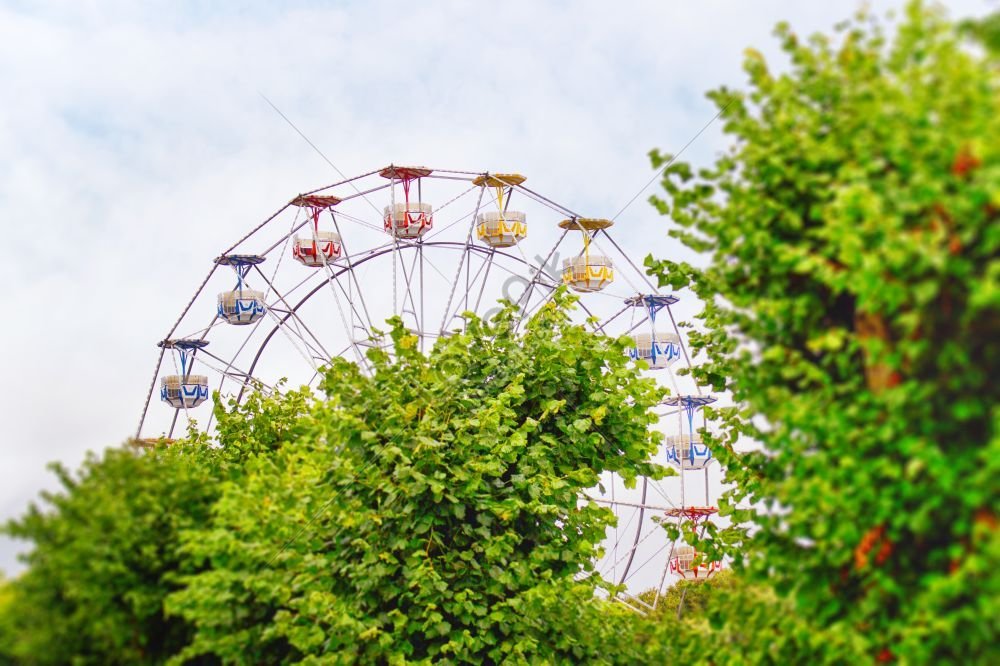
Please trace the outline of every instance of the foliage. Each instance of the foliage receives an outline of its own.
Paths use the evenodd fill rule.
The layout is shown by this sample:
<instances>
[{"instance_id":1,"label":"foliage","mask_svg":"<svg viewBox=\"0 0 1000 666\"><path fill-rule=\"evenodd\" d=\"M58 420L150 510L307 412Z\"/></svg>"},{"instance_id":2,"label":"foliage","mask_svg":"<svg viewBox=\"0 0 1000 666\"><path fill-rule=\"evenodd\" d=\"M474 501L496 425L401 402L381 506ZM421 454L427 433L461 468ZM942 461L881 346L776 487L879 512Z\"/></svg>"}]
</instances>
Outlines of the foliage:
<instances>
[{"instance_id":1,"label":"foliage","mask_svg":"<svg viewBox=\"0 0 1000 666\"><path fill-rule=\"evenodd\" d=\"M178 532L205 521L216 492L215 470L205 455L197 466L188 463L189 445L169 449L159 448L143 455L130 447L107 450L101 458L89 454L76 478L61 465L52 466L62 486L62 493L43 493L48 509L32 506L25 516L6 525L7 534L33 542L34 548L26 557L27 571L6 585L7 602L0 607L0 645L18 664L159 664L189 641L190 628L184 621L163 615L163 598L178 586L173 576L185 569L177 552Z\"/></svg>"},{"instance_id":2,"label":"foliage","mask_svg":"<svg viewBox=\"0 0 1000 666\"><path fill-rule=\"evenodd\" d=\"M703 582L681 581L667 590L649 616L656 624L642 628L642 640L649 642L653 649L648 663L715 664L777 664L820 663L831 660L831 656L841 648L831 642L831 637L798 616L790 600L778 596L770 585L752 583L735 571L728 569ZM640 599L652 604L654 590L649 590L639 595Z\"/></svg>"},{"instance_id":3,"label":"foliage","mask_svg":"<svg viewBox=\"0 0 1000 666\"><path fill-rule=\"evenodd\" d=\"M759 53L749 50L744 64L752 87L747 94L722 88L711 93L736 144L711 167L698 172L655 151L653 165L664 166L664 196L653 203L681 227L671 233L709 258L705 269L651 258L646 262L664 286L689 287L705 302L701 330L691 332L692 347L708 361L694 373L717 391L729 390L739 408L716 410L727 427L713 441L734 488L721 502L722 513L751 520L753 534L731 551L753 585L773 586L775 603L792 610L822 642L815 654L793 627L772 634L777 655L790 645L814 662L871 661L986 663L1000 662L1000 531L996 530L1000 467L1000 385L994 379L1000 369L1000 118L996 69L965 46L938 10L913 2L892 38L866 14L842 26L837 41L820 34L802 41L784 24L776 31L791 65L787 74L773 74ZM772 626L750 603L744 615L730 611L713 630L725 635ZM740 454L732 449L740 435L759 441L764 449ZM743 663L739 650L717 656L717 662ZM709 554L726 548L719 542L700 545Z\"/></svg>"},{"instance_id":4,"label":"foliage","mask_svg":"<svg viewBox=\"0 0 1000 666\"><path fill-rule=\"evenodd\" d=\"M15 663L14 658L15 631L12 621L12 612L15 602L13 586L0 573L0 666L7 666Z\"/></svg>"},{"instance_id":5,"label":"foliage","mask_svg":"<svg viewBox=\"0 0 1000 666\"><path fill-rule=\"evenodd\" d=\"M962 32L976 41L995 57L1000 53L1000 12L995 12L979 19L968 19L959 23L959 27Z\"/></svg>"},{"instance_id":6,"label":"foliage","mask_svg":"<svg viewBox=\"0 0 1000 666\"><path fill-rule=\"evenodd\" d=\"M316 402L297 418L298 432L271 455L251 457L241 483L225 485L209 525L185 535L185 552L205 570L186 579L186 587L170 597L169 608L198 627L196 639L183 655L215 654L226 663L336 663L608 661L628 627L624 612L595 598L594 557L613 516L607 509L579 502L580 491L596 484L601 471L614 469L626 478L664 472L647 462L656 445L649 408L661 398L661 391L626 362L623 341L592 336L568 320L569 298L560 295L518 334L509 308L487 324L469 315L466 331L442 339L426 357L398 320L392 326L393 353L371 351L374 373L365 376L352 362L334 360L323 384L329 400Z\"/></svg>"},{"instance_id":7,"label":"foliage","mask_svg":"<svg viewBox=\"0 0 1000 666\"><path fill-rule=\"evenodd\" d=\"M700 586L677 585L649 623L599 598L593 563L613 514L578 498L607 469L629 478L666 473L647 461L656 447L650 409L662 396L627 363L622 341L592 336L569 321L564 293L519 332L508 309L487 324L469 315L466 330L445 338L425 357L399 321L393 322L391 351L372 351L373 374L336 360L325 376L323 400L302 389L216 409L218 447L199 435L142 453L124 447L88 458L77 476L55 467L63 489L4 530L34 543L25 574L0 584L0 663L38 664L533 663L1000 663L1000 487L1000 384L1000 114L995 56L968 49L963 34L994 50L995 19L955 28L935 10L914 2L891 37L865 13L840 27L840 37L799 39L785 24L777 29L790 69L775 75L758 52L747 51L750 92L712 92L734 147L701 172L654 151L666 194L653 202L680 227L671 233L708 258L704 268L649 258L646 263L664 286L688 287L706 303L691 346L707 362L694 371L701 384L732 393L736 407L716 410L723 434L704 433L733 483L719 507L738 527L685 535L708 559L729 553L737 569ZM756 440L763 448L738 453L740 437Z\"/></svg>"},{"instance_id":8,"label":"foliage","mask_svg":"<svg viewBox=\"0 0 1000 666\"><path fill-rule=\"evenodd\" d=\"M695 581L679 580L657 597L657 591L654 587L638 594L637 598L649 607L654 607L646 613L650 618L659 622L678 622L685 617L704 615L709 601L716 596L718 591L731 589L740 583L731 569L724 569L707 579Z\"/></svg>"},{"instance_id":9,"label":"foliage","mask_svg":"<svg viewBox=\"0 0 1000 666\"><path fill-rule=\"evenodd\" d=\"M392 351L372 351L372 375L345 361L335 361L324 379L325 400L303 389L269 397L255 392L242 405L217 406L216 445L192 430L187 439L143 452L127 447L88 457L77 476L55 467L63 488L5 530L34 544L23 575L0 588L0 655L21 664L330 663L635 662L649 646L623 640L636 626L623 608L599 599L591 569L613 513L578 498L607 469L629 478L667 473L648 461L658 442L649 427L662 391L627 362L623 341L594 336L569 321L572 299L561 293L519 333L509 308L488 324L469 316L466 330L444 339L425 357L398 320L390 333Z\"/></svg>"}]
</instances>

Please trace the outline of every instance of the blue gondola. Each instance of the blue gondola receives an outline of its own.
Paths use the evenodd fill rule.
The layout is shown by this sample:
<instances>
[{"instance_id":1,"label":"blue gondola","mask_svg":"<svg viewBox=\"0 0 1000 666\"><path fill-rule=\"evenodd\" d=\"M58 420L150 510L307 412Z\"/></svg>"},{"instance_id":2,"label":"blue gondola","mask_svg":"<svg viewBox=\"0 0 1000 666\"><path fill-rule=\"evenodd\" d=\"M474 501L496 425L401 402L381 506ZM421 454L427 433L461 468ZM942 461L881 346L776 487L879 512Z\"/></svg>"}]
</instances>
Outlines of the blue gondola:
<instances>
[{"instance_id":1,"label":"blue gondola","mask_svg":"<svg viewBox=\"0 0 1000 666\"><path fill-rule=\"evenodd\" d=\"M237 275L237 282L236 289L220 293L217 302L217 316L234 325L246 325L255 323L263 317L266 313L265 295L261 292L245 287L244 281L251 268L264 261L264 257L253 255L225 255L216 259L216 264L232 266Z\"/></svg>"},{"instance_id":2,"label":"blue gondola","mask_svg":"<svg viewBox=\"0 0 1000 666\"><path fill-rule=\"evenodd\" d=\"M682 470L691 470L702 469L709 465L713 459L710 447L702 442L701 437L695 432L694 419L695 412L700 408L716 401L716 397L699 395L685 395L681 396L670 396L664 400L663 404L677 407L684 410L688 418L688 432L677 435L669 435L665 437L667 463Z\"/></svg>"},{"instance_id":3,"label":"blue gondola","mask_svg":"<svg viewBox=\"0 0 1000 666\"><path fill-rule=\"evenodd\" d=\"M181 366L181 374L164 376L161 380L160 396L162 401L177 409L182 409L194 408L207 400L209 396L208 376L191 374L190 370L195 352L207 346L208 342L203 340L164 340L157 344L164 349L172 349L178 352Z\"/></svg>"}]
</instances>

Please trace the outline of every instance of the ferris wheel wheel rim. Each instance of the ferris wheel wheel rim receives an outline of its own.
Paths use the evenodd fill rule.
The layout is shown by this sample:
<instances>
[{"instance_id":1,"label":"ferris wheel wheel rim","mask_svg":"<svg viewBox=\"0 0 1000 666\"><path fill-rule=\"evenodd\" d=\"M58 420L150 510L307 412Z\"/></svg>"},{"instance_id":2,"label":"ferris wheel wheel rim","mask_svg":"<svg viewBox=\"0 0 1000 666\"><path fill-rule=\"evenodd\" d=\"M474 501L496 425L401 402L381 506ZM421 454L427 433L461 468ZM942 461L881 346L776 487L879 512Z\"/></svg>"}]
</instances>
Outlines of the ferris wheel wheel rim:
<instances>
[{"instance_id":1,"label":"ferris wheel wheel rim","mask_svg":"<svg viewBox=\"0 0 1000 666\"><path fill-rule=\"evenodd\" d=\"M500 255L530 267L531 263L521 257L490 247L481 246L474 243L462 243L455 241L428 241L419 243L408 243L380 248L376 251L366 255L346 266L341 266L339 271L321 281L292 306L271 329L258 347L255 355L246 372L252 376L267 346L282 326L303 306L332 280L356 269L367 262L394 252L400 249L413 249L425 247L434 247L455 250L465 250L474 251L484 256ZM245 382L239 392L236 399L237 403L241 401L247 386ZM555 280L550 274L544 273L549 278Z\"/></svg>"}]
</instances>

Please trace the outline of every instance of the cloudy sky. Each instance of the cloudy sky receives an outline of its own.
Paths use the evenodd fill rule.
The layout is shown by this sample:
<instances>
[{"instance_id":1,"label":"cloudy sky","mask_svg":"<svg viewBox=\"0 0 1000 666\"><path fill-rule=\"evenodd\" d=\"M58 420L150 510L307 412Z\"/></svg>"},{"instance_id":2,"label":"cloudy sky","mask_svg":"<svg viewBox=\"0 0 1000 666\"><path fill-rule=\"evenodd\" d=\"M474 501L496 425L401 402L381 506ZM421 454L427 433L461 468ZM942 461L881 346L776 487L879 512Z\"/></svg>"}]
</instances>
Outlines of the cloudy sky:
<instances>
[{"instance_id":1,"label":"cloudy sky","mask_svg":"<svg viewBox=\"0 0 1000 666\"><path fill-rule=\"evenodd\" d=\"M86 452L118 444L134 431L156 358L155 342L163 337L217 253L296 193L338 180L337 175L261 98L266 94L344 173L361 173L391 162L528 174L535 189L594 216L611 216L653 176L645 154L654 147L677 152L716 113L703 91L721 84L742 85L741 52L750 45L780 64L771 28L787 19L800 34L828 28L857 8L856 2L576 1L477 3L450 1L396 2L156 2L9 0L0 4L0 77L5 95L0 112L0 212L5 239L0 248L0 273L7 288L5 324L0 332L5 368L0 390L3 430L0 452L0 519L20 514L40 490L54 486L44 464L57 459L75 467ZM617 233L640 258L644 249L677 252L665 238L665 225L642 197L620 218ZM726 145L715 124L688 148L684 158L703 164ZM948 3L954 16L980 15L995 7L985 0L955 0ZM15 573L17 544L0 540L0 569ZM879 13L900 3L872 2Z\"/></svg>"}]
</instances>

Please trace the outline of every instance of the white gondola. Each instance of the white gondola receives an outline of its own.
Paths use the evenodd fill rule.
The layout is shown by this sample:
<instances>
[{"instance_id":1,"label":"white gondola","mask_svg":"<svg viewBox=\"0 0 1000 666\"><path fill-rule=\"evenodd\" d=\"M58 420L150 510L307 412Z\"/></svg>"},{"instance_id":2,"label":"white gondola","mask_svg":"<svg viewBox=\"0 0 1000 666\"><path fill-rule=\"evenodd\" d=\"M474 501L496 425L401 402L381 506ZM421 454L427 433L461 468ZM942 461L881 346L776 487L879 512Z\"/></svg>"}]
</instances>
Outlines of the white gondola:
<instances>
[{"instance_id":1,"label":"white gondola","mask_svg":"<svg viewBox=\"0 0 1000 666\"><path fill-rule=\"evenodd\" d=\"M692 440L691 435L665 435L665 439L667 463L682 470L700 470L708 466L714 460L709 445L703 445L699 435L695 435Z\"/></svg>"},{"instance_id":2,"label":"white gondola","mask_svg":"<svg viewBox=\"0 0 1000 666\"><path fill-rule=\"evenodd\" d=\"M185 377L180 375L168 375L161 378L161 400L178 409L185 408L194 408L207 400L209 396L208 377L203 375L189 375Z\"/></svg>"},{"instance_id":3,"label":"white gondola","mask_svg":"<svg viewBox=\"0 0 1000 666\"><path fill-rule=\"evenodd\" d=\"M217 313L219 317L234 325L247 325L255 323L266 314L266 308L263 292L247 289L238 289L236 290L223 292L218 295L217 306Z\"/></svg>"},{"instance_id":4,"label":"white gondola","mask_svg":"<svg viewBox=\"0 0 1000 666\"><path fill-rule=\"evenodd\" d=\"M608 257L599 255L591 255L570 258L563 261L562 280L576 291L585 293L599 291L609 284L614 280L614 269L612 260Z\"/></svg>"},{"instance_id":5,"label":"white gondola","mask_svg":"<svg viewBox=\"0 0 1000 666\"><path fill-rule=\"evenodd\" d=\"M482 213L477 216L477 237L481 242L496 248L503 248L515 245L526 237L527 233L526 216L524 212L510 211L503 212L495 211Z\"/></svg>"},{"instance_id":6,"label":"white gondola","mask_svg":"<svg viewBox=\"0 0 1000 666\"><path fill-rule=\"evenodd\" d=\"M431 204L420 202L402 202L386 206L384 210L384 227L386 232L397 238L411 239L420 237L433 227L433 214Z\"/></svg>"},{"instance_id":7,"label":"white gondola","mask_svg":"<svg viewBox=\"0 0 1000 666\"><path fill-rule=\"evenodd\" d=\"M171 351L177 353L180 363L179 374L168 375L161 378L160 387L160 396L162 401L177 409L186 409L196 407L209 398L208 376L191 374L191 369L196 352L206 347L209 343L203 339L166 339L156 344L166 352Z\"/></svg>"},{"instance_id":8,"label":"white gondola","mask_svg":"<svg viewBox=\"0 0 1000 666\"><path fill-rule=\"evenodd\" d=\"M478 214L476 218L476 233L479 241L494 248L504 248L514 246L527 236L526 214L522 212L507 210L510 198L515 189L525 182L526 176L514 173L500 173L496 174L482 174L473 179L474 184L494 191L493 197L496 205L496 210Z\"/></svg>"},{"instance_id":9,"label":"white gondola","mask_svg":"<svg viewBox=\"0 0 1000 666\"><path fill-rule=\"evenodd\" d=\"M582 255L563 260L562 281L575 291L586 293L599 291L614 281L614 266L610 257L590 253L590 247L593 235L612 226L614 221L598 218L570 218L560 222L559 226L568 231L578 231L582 233L584 247Z\"/></svg>"},{"instance_id":10,"label":"white gondola","mask_svg":"<svg viewBox=\"0 0 1000 666\"><path fill-rule=\"evenodd\" d=\"M341 237L336 232L326 231L315 231L313 237L300 237L296 235L293 240L292 254L295 259L307 267L317 268L332 263L341 257L342 251Z\"/></svg>"},{"instance_id":11,"label":"white gondola","mask_svg":"<svg viewBox=\"0 0 1000 666\"><path fill-rule=\"evenodd\" d=\"M680 338L675 332L665 332L652 335L647 333L639 334L634 337L635 345L627 349L628 356L634 360L642 360L646 362L651 370L662 369L669 367L681 357Z\"/></svg>"},{"instance_id":12,"label":"white gondola","mask_svg":"<svg viewBox=\"0 0 1000 666\"><path fill-rule=\"evenodd\" d=\"M685 580L696 581L705 580L721 570L721 562L708 562L702 561L695 565L698 554L693 546L684 544L675 547L674 551L669 563L670 572Z\"/></svg>"}]
</instances>

